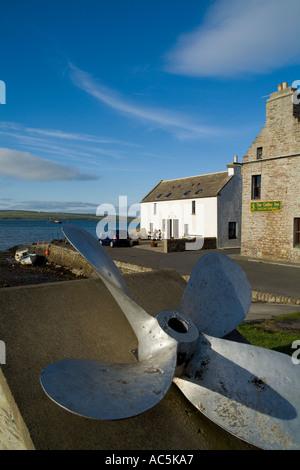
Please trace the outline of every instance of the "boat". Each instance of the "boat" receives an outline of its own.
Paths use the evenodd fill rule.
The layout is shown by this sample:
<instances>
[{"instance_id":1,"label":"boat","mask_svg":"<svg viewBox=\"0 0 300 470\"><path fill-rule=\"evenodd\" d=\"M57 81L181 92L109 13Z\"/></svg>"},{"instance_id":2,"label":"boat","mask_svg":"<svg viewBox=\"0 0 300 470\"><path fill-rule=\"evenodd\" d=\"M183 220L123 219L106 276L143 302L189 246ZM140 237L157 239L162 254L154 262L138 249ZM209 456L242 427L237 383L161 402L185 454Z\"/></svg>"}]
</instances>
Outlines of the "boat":
<instances>
[{"instance_id":1,"label":"boat","mask_svg":"<svg viewBox=\"0 0 300 470\"><path fill-rule=\"evenodd\" d=\"M20 258L20 263L23 265L34 265L36 261L37 257L37 255L35 254L26 254L21 260Z\"/></svg>"},{"instance_id":2,"label":"boat","mask_svg":"<svg viewBox=\"0 0 300 470\"><path fill-rule=\"evenodd\" d=\"M28 248L21 248L23 249L19 249L15 252L15 256L14 256L16 261L18 262L22 261L20 260L22 259L29 254Z\"/></svg>"},{"instance_id":3,"label":"boat","mask_svg":"<svg viewBox=\"0 0 300 470\"><path fill-rule=\"evenodd\" d=\"M16 261L23 265L35 265L38 258L36 254L34 253L29 253L29 252L28 248L22 248L24 249L19 249L15 252L15 256L14 256Z\"/></svg>"},{"instance_id":4,"label":"boat","mask_svg":"<svg viewBox=\"0 0 300 470\"><path fill-rule=\"evenodd\" d=\"M56 220L49 220L48 223L51 224L62 224L62 221L58 219L54 219Z\"/></svg>"}]
</instances>

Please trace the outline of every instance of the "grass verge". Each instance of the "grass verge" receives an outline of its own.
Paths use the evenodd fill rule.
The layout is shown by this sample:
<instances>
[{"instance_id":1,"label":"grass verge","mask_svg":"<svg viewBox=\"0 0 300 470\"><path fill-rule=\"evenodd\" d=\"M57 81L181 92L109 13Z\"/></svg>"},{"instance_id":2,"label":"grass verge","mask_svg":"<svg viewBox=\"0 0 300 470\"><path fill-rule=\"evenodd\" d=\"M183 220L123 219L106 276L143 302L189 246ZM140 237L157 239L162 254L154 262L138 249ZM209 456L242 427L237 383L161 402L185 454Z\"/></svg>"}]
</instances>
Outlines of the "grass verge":
<instances>
[{"instance_id":1,"label":"grass verge","mask_svg":"<svg viewBox=\"0 0 300 470\"><path fill-rule=\"evenodd\" d=\"M237 329L251 344L280 352L291 356L296 351L292 347L292 343L296 340L300 340L300 331L293 328L292 322L289 329L288 327L290 319L300 318L300 311L292 314L277 316L267 320L241 324Z\"/></svg>"}]
</instances>

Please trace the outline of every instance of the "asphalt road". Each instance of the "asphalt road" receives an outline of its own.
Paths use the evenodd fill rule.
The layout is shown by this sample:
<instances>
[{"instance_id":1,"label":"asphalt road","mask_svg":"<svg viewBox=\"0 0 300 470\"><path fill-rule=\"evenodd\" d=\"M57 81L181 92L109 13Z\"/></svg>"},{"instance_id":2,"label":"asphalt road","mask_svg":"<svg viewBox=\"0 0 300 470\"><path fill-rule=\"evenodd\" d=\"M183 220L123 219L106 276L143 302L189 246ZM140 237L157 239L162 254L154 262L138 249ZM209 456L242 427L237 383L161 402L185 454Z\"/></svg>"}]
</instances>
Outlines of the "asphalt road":
<instances>
[{"instance_id":1,"label":"asphalt road","mask_svg":"<svg viewBox=\"0 0 300 470\"><path fill-rule=\"evenodd\" d=\"M253 261L245 259L239 255L239 249L219 250L219 251L233 258L242 268L246 274L250 283L252 290L290 297L300 299L300 266L292 266L284 264L279 264ZM198 260L207 253L218 250L205 250L165 253L151 249L146 249L140 246L134 247L124 247L106 248L111 257L115 260L148 267L155 269L174 269L182 275L190 275Z\"/></svg>"}]
</instances>

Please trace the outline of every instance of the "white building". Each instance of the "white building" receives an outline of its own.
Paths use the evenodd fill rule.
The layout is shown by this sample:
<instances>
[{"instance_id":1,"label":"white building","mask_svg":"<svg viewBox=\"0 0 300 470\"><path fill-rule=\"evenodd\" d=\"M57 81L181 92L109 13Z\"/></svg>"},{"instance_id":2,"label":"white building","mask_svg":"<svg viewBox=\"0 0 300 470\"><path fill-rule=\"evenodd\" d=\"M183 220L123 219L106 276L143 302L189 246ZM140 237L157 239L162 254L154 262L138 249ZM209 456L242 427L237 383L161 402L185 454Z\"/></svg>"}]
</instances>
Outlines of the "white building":
<instances>
[{"instance_id":1,"label":"white building","mask_svg":"<svg viewBox=\"0 0 300 470\"><path fill-rule=\"evenodd\" d=\"M160 230L163 238L176 238L191 237L214 238L216 242L216 247L220 248L241 246L241 220L242 188L241 165L235 162L227 165L228 171L195 176L171 180L160 181L141 201L141 227L153 236Z\"/></svg>"}]
</instances>

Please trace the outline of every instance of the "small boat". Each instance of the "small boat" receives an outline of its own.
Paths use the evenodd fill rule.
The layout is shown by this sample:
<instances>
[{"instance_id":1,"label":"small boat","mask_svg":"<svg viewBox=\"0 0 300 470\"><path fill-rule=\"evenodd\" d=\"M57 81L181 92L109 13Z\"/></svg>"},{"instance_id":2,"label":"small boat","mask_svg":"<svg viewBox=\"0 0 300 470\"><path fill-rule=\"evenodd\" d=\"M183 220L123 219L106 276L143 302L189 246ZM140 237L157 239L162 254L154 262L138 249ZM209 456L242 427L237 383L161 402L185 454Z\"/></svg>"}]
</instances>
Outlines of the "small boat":
<instances>
[{"instance_id":1,"label":"small boat","mask_svg":"<svg viewBox=\"0 0 300 470\"><path fill-rule=\"evenodd\" d=\"M48 223L51 224L62 224L62 221L57 219L53 220L48 220Z\"/></svg>"},{"instance_id":2,"label":"small boat","mask_svg":"<svg viewBox=\"0 0 300 470\"><path fill-rule=\"evenodd\" d=\"M37 255L35 254L26 254L21 260L20 258L20 263L23 265L34 265L37 258Z\"/></svg>"},{"instance_id":3,"label":"small boat","mask_svg":"<svg viewBox=\"0 0 300 470\"><path fill-rule=\"evenodd\" d=\"M28 249L29 248L22 248L24 249L19 249L15 252L15 256L14 256L16 261L18 262L22 261L20 260L22 259L29 254Z\"/></svg>"}]
</instances>

